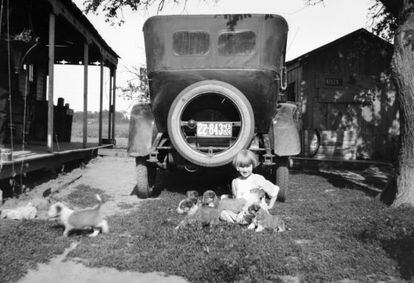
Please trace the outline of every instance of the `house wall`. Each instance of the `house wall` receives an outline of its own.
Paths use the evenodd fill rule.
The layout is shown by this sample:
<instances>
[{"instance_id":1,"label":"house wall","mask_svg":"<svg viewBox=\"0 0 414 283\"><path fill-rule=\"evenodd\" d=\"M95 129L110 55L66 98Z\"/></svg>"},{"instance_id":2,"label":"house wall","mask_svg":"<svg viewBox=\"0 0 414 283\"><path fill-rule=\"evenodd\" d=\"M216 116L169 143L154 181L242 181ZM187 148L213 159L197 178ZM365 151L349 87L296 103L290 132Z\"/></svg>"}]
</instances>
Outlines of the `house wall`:
<instances>
[{"instance_id":1,"label":"house wall","mask_svg":"<svg viewBox=\"0 0 414 283\"><path fill-rule=\"evenodd\" d=\"M321 146L316 157L338 157L346 159L363 158L381 160L393 160L396 156L396 144L398 136L398 116L394 90L390 81L389 66L392 52L387 44L379 39L373 38L369 35L354 36L320 52L316 52L295 63L301 67L291 65L288 71L288 84L295 80L301 80L302 102L302 133L305 152L309 148L315 128L321 132ZM296 97L300 98L300 90L296 90Z\"/></svg>"}]
</instances>

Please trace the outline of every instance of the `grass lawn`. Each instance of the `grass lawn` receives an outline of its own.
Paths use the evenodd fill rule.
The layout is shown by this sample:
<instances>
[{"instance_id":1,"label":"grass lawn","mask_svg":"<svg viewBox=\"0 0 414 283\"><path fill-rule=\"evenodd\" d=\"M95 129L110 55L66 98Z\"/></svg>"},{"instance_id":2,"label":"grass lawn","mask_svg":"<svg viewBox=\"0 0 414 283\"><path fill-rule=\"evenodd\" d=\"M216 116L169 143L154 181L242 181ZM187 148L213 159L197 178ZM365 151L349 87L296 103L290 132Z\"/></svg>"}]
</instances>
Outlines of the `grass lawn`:
<instances>
[{"instance_id":1,"label":"grass lawn","mask_svg":"<svg viewBox=\"0 0 414 283\"><path fill-rule=\"evenodd\" d=\"M129 123L117 123L115 127L115 132L116 146L119 148L126 148L128 143L129 127ZM98 142L99 130L99 125L97 121L91 120L87 127L87 138L88 142ZM71 142L83 142L83 124L74 122L72 125ZM108 138L108 124L104 121L102 125L102 138Z\"/></svg>"},{"instance_id":2,"label":"grass lawn","mask_svg":"<svg viewBox=\"0 0 414 283\"><path fill-rule=\"evenodd\" d=\"M115 126L115 137L128 138L129 132L129 123L117 123ZM99 125L98 121L92 120L90 120L87 126L87 131L89 139L90 138L97 138L99 135ZM72 137L74 138L79 137L83 137L83 124L79 122L77 123L73 122L75 123L72 123ZM106 138L108 134L108 126L107 121L103 121L102 126L102 134L103 138Z\"/></svg>"},{"instance_id":3,"label":"grass lawn","mask_svg":"<svg viewBox=\"0 0 414 283\"><path fill-rule=\"evenodd\" d=\"M162 185L170 189L162 191L159 197L145 201L129 215L109 217L108 221L111 230L109 234L91 238L75 234L68 239L60 237L62 230L54 229L51 223L39 221L26 221L9 225L4 229L0 225L0 282L15 281L27 268L37 262L43 262L69 245L70 241L79 240L81 244L68 256L81 258L90 266L104 266L144 272L159 271L182 276L193 282L213 281L217 282L242 281L255 282L278 281L280 275L296 276L306 282L356 280L361 282L394 281L400 282L414 280L414 210L407 208L394 209L387 207L351 184L317 175L293 173L286 203L278 203L272 212L283 217L291 230L280 234L268 231L256 233L238 225L223 223L213 227L200 228L188 227L175 233L174 228L182 218L175 210L178 203L183 197L186 190L200 188L200 184L208 186L206 182L189 183L169 185L167 181ZM94 203L93 197L95 188L90 195L78 194Z\"/></svg>"}]
</instances>

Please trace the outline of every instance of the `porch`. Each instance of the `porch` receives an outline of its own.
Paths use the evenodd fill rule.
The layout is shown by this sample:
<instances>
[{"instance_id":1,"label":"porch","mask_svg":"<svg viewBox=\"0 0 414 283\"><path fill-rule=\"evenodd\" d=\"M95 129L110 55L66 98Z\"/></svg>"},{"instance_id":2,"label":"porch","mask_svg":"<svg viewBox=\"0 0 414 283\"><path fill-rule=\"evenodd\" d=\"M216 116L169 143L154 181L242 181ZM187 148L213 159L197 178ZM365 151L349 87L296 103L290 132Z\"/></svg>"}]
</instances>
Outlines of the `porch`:
<instances>
[{"instance_id":1,"label":"porch","mask_svg":"<svg viewBox=\"0 0 414 283\"><path fill-rule=\"evenodd\" d=\"M42 169L56 168L66 163L76 160L87 160L96 156L99 148L111 147L115 142L115 118L116 72L119 57L105 41L77 6L70 0L16 0L5 3L0 12L1 26L7 26L11 29L0 29L0 142L1 146L0 171L0 180ZM71 133L74 110L69 105L80 98L64 97L56 90L55 69L58 64L60 68L68 68L67 73L72 71L69 67L79 66L83 79L67 77L68 82L80 81L83 85L83 91L79 89L71 91L81 93L83 114L81 140L72 141ZM88 84L99 87L99 95L91 95L92 99L99 101L99 116L98 141L90 140L88 132ZM103 127L103 97L108 97L108 113L107 132ZM99 68L99 85L89 80L89 69ZM108 84L104 84L105 73Z\"/></svg>"},{"instance_id":2,"label":"porch","mask_svg":"<svg viewBox=\"0 0 414 283\"><path fill-rule=\"evenodd\" d=\"M54 143L54 151L50 152L46 144L30 145L25 145L23 148L20 144L12 150L9 148L1 150L0 167L0 180L35 171L42 169L52 169L60 167L65 164L74 161L87 161L97 156L99 149L106 148L112 148L113 144L100 145L97 143L87 143L85 148L83 142L63 142L63 143Z\"/></svg>"}]
</instances>

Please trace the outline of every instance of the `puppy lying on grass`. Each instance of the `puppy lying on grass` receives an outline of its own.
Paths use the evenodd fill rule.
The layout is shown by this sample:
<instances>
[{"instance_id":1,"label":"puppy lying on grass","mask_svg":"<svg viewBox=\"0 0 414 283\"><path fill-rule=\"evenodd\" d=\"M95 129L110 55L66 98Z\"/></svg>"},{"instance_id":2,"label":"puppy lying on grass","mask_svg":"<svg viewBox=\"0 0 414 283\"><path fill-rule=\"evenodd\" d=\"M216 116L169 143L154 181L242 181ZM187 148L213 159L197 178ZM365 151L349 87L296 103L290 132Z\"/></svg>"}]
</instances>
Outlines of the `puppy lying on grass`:
<instances>
[{"instance_id":1,"label":"puppy lying on grass","mask_svg":"<svg viewBox=\"0 0 414 283\"><path fill-rule=\"evenodd\" d=\"M248 229L255 229L256 232L260 232L266 229L270 229L276 232L282 232L286 231L285 223L279 216L270 214L267 210L263 209L260 204L253 204L248 207L248 212L252 217L251 223L248 227Z\"/></svg>"},{"instance_id":2,"label":"puppy lying on grass","mask_svg":"<svg viewBox=\"0 0 414 283\"><path fill-rule=\"evenodd\" d=\"M218 224L220 219L227 221L230 218L240 224L250 224L255 216L247 210L254 201L265 213L269 214L266 208L265 197L265 193L261 188L251 190L250 197L252 199L237 198L239 199L231 198L227 195L224 195L220 198L218 198L215 192L211 190L205 191L201 199L195 198L193 194L189 195L187 191L187 198L181 201L178 206L177 211L180 214L187 214L186 216L175 229L189 225L198 224L204 226L209 226Z\"/></svg>"},{"instance_id":3,"label":"puppy lying on grass","mask_svg":"<svg viewBox=\"0 0 414 283\"><path fill-rule=\"evenodd\" d=\"M177 229L189 225L193 225L210 226L218 224L220 221L220 216L223 211L230 211L236 214L240 212L245 208L246 204L246 200L242 199L235 199L226 197L219 199L213 190L207 190L203 195L201 200L193 197L182 200L179 204L177 210L178 214L187 214L185 218L174 228Z\"/></svg>"},{"instance_id":4,"label":"puppy lying on grass","mask_svg":"<svg viewBox=\"0 0 414 283\"><path fill-rule=\"evenodd\" d=\"M193 207L189 209L186 216L175 228L177 230L183 227L190 225L208 226L212 226L218 224L220 220L219 219L220 214L219 210L215 207L208 206L201 203L196 203Z\"/></svg>"},{"instance_id":5,"label":"puppy lying on grass","mask_svg":"<svg viewBox=\"0 0 414 283\"><path fill-rule=\"evenodd\" d=\"M96 195L96 197L99 202L97 205L91 208L86 208L81 210L75 211L67 207L67 206L60 202L51 205L48 211L48 215L50 219L59 219L59 221L65 228L63 236L67 237L70 231L75 230L81 230L90 228L94 228L94 232L88 236L94 237L98 235L100 230L104 233L108 233L109 229L107 221L103 219L100 212L100 208L102 204L102 201L99 195Z\"/></svg>"},{"instance_id":6,"label":"puppy lying on grass","mask_svg":"<svg viewBox=\"0 0 414 283\"><path fill-rule=\"evenodd\" d=\"M208 190L204 192L202 198L202 204L206 206L215 207L217 207L217 204L219 200L216 194L213 190Z\"/></svg>"},{"instance_id":7,"label":"puppy lying on grass","mask_svg":"<svg viewBox=\"0 0 414 283\"><path fill-rule=\"evenodd\" d=\"M190 198L187 192L187 198L181 201L178 206L177 211L180 214L187 214L185 218L174 228L177 229L189 225L193 225L210 226L215 225L219 223L220 219L221 205L220 207L221 200L219 200L215 192L211 190L208 190L203 193L201 200L191 195Z\"/></svg>"},{"instance_id":8,"label":"puppy lying on grass","mask_svg":"<svg viewBox=\"0 0 414 283\"><path fill-rule=\"evenodd\" d=\"M193 198L189 198L181 200L177 208L177 213L179 214L192 214L195 212L196 206L200 201L199 202L198 198L195 198L191 197ZM190 210L195 210L191 213Z\"/></svg>"}]
</instances>

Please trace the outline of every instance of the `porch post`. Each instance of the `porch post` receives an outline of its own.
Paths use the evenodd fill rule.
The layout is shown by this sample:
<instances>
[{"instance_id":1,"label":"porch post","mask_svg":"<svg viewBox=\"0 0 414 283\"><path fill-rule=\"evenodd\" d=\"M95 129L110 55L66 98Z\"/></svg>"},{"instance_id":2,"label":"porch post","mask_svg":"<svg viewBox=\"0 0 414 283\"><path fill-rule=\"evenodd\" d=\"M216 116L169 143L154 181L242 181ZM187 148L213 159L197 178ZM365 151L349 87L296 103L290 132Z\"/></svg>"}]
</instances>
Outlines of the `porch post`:
<instances>
[{"instance_id":1,"label":"porch post","mask_svg":"<svg viewBox=\"0 0 414 283\"><path fill-rule=\"evenodd\" d=\"M100 95L99 114L99 125L98 144L101 145L102 145L102 118L103 100L103 79L104 65L104 61L102 58L100 66Z\"/></svg>"},{"instance_id":2,"label":"porch post","mask_svg":"<svg viewBox=\"0 0 414 283\"><path fill-rule=\"evenodd\" d=\"M83 123L83 147L86 148L87 142L87 113L88 109L87 105L88 95L88 74L89 54L89 44L85 40L84 45L84 57L83 61L84 65L84 96Z\"/></svg>"},{"instance_id":3,"label":"porch post","mask_svg":"<svg viewBox=\"0 0 414 283\"><path fill-rule=\"evenodd\" d=\"M111 111L112 109L112 138L115 142L115 120L116 112L115 108L116 94L116 68L114 68L113 81L113 101Z\"/></svg>"},{"instance_id":4,"label":"porch post","mask_svg":"<svg viewBox=\"0 0 414 283\"><path fill-rule=\"evenodd\" d=\"M110 71L109 88L109 100L108 117L108 139L111 140L111 119L112 115L111 111L112 97L112 90L113 84L112 86L113 74L113 69L114 68L110 67ZM112 144L112 141L111 142Z\"/></svg>"},{"instance_id":5,"label":"porch post","mask_svg":"<svg viewBox=\"0 0 414 283\"><path fill-rule=\"evenodd\" d=\"M48 76L49 74L48 83L48 117L47 144L47 148L49 152L53 152L54 118L54 100L53 102L54 94L54 62L55 58L54 54L55 44L55 14L50 12L49 17L49 40L48 55L49 59L48 64Z\"/></svg>"}]
</instances>

